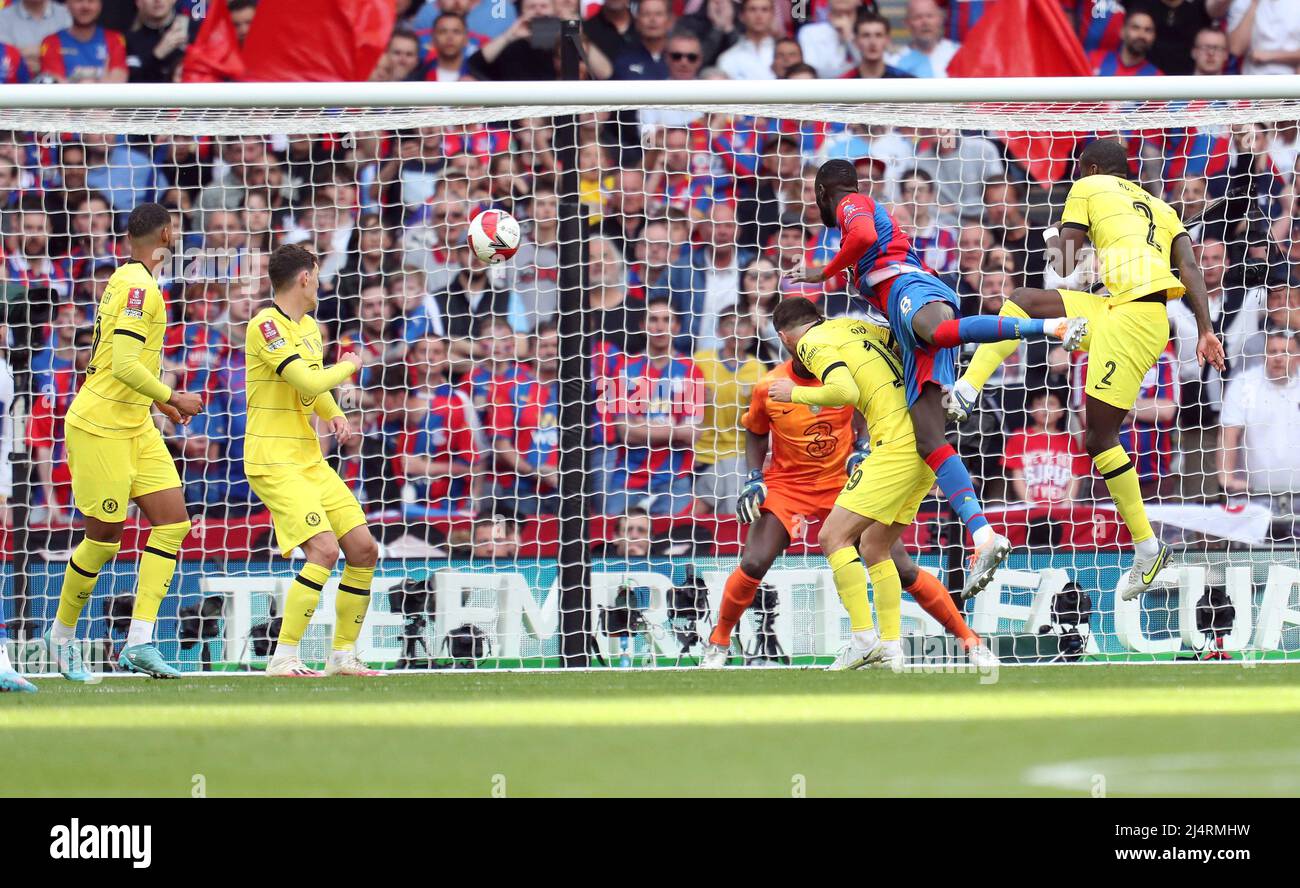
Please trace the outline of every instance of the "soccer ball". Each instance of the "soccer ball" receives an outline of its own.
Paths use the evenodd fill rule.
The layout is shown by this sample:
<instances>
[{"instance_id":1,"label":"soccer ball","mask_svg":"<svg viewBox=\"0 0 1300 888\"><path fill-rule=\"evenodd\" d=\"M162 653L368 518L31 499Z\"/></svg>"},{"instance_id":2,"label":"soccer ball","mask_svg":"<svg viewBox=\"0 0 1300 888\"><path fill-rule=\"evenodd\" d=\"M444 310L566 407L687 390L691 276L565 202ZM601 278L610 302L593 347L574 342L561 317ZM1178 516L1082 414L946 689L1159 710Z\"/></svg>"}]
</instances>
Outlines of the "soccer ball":
<instances>
[{"instance_id":1,"label":"soccer ball","mask_svg":"<svg viewBox=\"0 0 1300 888\"><path fill-rule=\"evenodd\" d=\"M520 225L510 214L500 210L490 209L481 212L470 221L467 235L469 244L480 260L488 264L494 264L502 262L514 255L520 245Z\"/></svg>"}]
</instances>

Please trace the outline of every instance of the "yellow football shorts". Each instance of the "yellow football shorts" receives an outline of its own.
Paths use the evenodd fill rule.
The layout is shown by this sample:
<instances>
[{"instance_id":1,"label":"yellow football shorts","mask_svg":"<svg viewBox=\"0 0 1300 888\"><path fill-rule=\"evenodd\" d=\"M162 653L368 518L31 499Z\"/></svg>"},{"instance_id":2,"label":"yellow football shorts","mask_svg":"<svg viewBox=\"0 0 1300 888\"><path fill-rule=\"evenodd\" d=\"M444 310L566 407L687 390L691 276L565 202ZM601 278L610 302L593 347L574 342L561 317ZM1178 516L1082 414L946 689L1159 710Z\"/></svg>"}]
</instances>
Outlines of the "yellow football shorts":
<instances>
[{"instance_id":1,"label":"yellow football shorts","mask_svg":"<svg viewBox=\"0 0 1300 888\"><path fill-rule=\"evenodd\" d=\"M168 450L160 433L155 427L129 438L117 438L98 436L70 424L65 424L65 440L75 506L85 515L111 524L125 521L128 502L132 499L163 490L182 487L172 455Z\"/></svg>"},{"instance_id":2,"label":"yellow football shorts","mask_svg":"<svg viewBox=\"0 0 1300 888\"><path fill-rule=\"evenodd\" d=\"M268 509L271 515L280 552L287 557L300 544L324 531L332 531L338 539L353 529L366 523L366 518L354 494L330 466L322 461L306 468L296 469L291 473L250 476L248 480L253 491Z\"/></svg>"},{"instance_id":3,"label":"yellow football shorts","mask_svg":"<svg viewBox=\"0 0 1300 888\"><path fill-rule=\"evenodd\" d=\"M886 447L872 451L859 465L837 498L835 504L859 515L884 523L910 525L914 520L924 498L936 482L934 473L920 456L910 441L906 445Z\"/></svg>"},{"instance_id":4,"label":"yellow football shorts","mask_svg":"<svg viewBox=\"0 0 1300 888\"><path fill-rule=\"evenodd\" d=\"M1080 347L1089 354L1085 394L1123 410L1129 410L1134 406L1144 378L1167 346L1170 338L1169 320L1166 305L1155 302L1132 302L1113 304L1108 297L1078 291L1060 290L1067 316L1088 318L1089 330Z\"/></svg>"}]
</instances>

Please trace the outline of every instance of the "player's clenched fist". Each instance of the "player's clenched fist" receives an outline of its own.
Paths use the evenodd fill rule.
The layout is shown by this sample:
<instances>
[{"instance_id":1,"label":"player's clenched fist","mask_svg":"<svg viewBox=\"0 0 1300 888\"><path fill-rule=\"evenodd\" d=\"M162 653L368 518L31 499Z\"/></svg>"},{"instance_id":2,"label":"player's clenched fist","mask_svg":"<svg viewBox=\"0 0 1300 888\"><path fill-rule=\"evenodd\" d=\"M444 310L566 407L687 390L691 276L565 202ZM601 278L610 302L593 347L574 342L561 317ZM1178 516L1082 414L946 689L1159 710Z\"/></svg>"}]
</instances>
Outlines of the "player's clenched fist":
<instances>
[{"instance_id":1,"label":"player's clenched fist","mask_svg":"<svg viewBox=\"0 0 1300 888\"><path fill-rule=\"evenodd\" d=\"M175 409L183 418L197 415L203 411L203 400L199 394L189 392L173 391L172 395L167 404Z\"/></svg>"},{"instance_id":2,"label":"player's clenched fist","mask_svg":"<svg viewBox=\"0 0 1300 888\"><path fill-rule=\"evenodd\" d=\"M773 380L770 384L768 391L768 396L770 400L779 403L792 403L792 394L795 384L793 380L785 378Z\"/></svg>"},{"instance_id":3,"label":"player's clenched fist","mask_svg":"<svg viewBox=\"0 0 1300 888\"><path fill-rule=\"evenodd\" d=\"M355 350L350 349L339 355L338 363L351 363L356 370L362 369L364 365L363 361Z\"/></svg>"},{"instance_id":4,"label":"player's clenched fist","mask_svg":"<svg viewBox=\"0 0 1300 888\"><path fill-rule=\"evenodd\" d=\"M759 516L761 507L767 496L767 487L764 481L762 470L755 469L751 471L745 485L739 495L737 503L737 517L744 525L752 524Z\"/></svg>"}]
</instances>

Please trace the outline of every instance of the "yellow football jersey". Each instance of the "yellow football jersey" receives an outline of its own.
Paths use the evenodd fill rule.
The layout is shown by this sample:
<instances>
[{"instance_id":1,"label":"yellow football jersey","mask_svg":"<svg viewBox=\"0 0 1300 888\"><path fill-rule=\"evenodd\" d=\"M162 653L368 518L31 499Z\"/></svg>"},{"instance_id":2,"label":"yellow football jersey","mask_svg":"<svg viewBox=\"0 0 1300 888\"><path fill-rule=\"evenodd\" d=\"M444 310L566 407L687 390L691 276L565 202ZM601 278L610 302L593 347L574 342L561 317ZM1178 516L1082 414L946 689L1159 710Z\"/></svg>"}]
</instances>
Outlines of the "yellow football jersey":
<instances>
[{"instance_id":1,"label":"yellow football jersey","mask_svg":"<svg viewBox=\"0 0 1300 888\"><path fill-rule=\"evenodd\" d=\"M1128 302L1161 290L1167 291L1169 298L1181 297L1186 289L1171 270L1171 244L1185 229L1176 211L1166 203L1134 183L1110 175L1095 175L1075 181L1067 197L1061 226L1085 229L1097 252L1101 276L1114 303Z\"/></svg>"},{"instance_id":2,"label":"yellow football jersey","mask_svg":"<svg viewBox=\"0 0 1300 888\"><path fill-rule=\"evenodd\" d=\"M701 433L695 447L697 461L711 465L721 460L741 456L744 452L744 431L741 425L741 415L747 410L751 394L766 372L766 368L755 358L744 358L733 367L724 362L717 350L703 350L696 353L693 359L702 376L709 391Z\"/></svg>"},{"instance_id":3,"label":"yellow football jersey","mask_svg":"<svg viewBox=\"0 0 1300 888\"><path fill-rule=\"evenodd\" d=\"M799 359L807 369L824 382L828 373L836 366L845 366L853 376L860 393L856 408L866 421L872 449L898 444L915 445L914 432L904 393L901 363L892 348L891 335L888 329L852 318L825 319L808 330L801 339L797 349Z\"/></svg>"},{"instance_id":4,"label":"yellow football jersey","mask_svg":"<svg viewBox=\"0 0 1300 888\"><path fill-rule=\"evenodd\" d=\"M278 374L292 361L303 360L313 370L322 369L323 345L318 325L313 317L306 315L296 323L277 307L273 306L259 312L250 320L246 340L246 381L247 417L244 462L247 476L266 475L313 465L322 461L323 457L318 438L310 420L317 399L304 397Z\"/></svg>"},{"instance_id":5,"label":"yellow football jersey","mask_svg":"<svg viewBox=\"0 0 1300 888\"><path fill-rule=\"evenodd\" d=\"M66 422L89 433L105 437L122 438L133 437L152 428L151 399L135 391L112 375L114 344L118 336L129 336L142 342L139 362L154 378L160 374L162 347L167 324L166 306L156 281L144 263L132 260L119 267L110 278L96 313L91 357L84 382L69 407Z\"/></svg>"}]
</instances>

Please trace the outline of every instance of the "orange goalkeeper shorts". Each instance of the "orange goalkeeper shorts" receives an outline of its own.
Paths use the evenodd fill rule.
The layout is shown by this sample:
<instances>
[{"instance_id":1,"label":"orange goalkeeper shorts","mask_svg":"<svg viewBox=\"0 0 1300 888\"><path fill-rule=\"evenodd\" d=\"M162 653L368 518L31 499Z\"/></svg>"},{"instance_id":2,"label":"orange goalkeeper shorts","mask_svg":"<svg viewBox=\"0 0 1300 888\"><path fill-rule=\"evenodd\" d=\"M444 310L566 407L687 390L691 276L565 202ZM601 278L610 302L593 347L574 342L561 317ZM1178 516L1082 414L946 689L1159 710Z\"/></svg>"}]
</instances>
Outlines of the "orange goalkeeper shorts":
<instances>
[{"instance_id":1,"label":"orange goalkeeper shorts","mask_svg":"<svg viewBox=\"0 0 1300 888\"><path fill-rule=\"evenodd\" d=\"M819 492L792 488L784 486L776 487L769 486L768 493L760 509L775 516L787 530L792 543L805 541L816 543L817 526L824 521L833 507L841 489L837 488Z\"/></svg>"}]
</instances>

